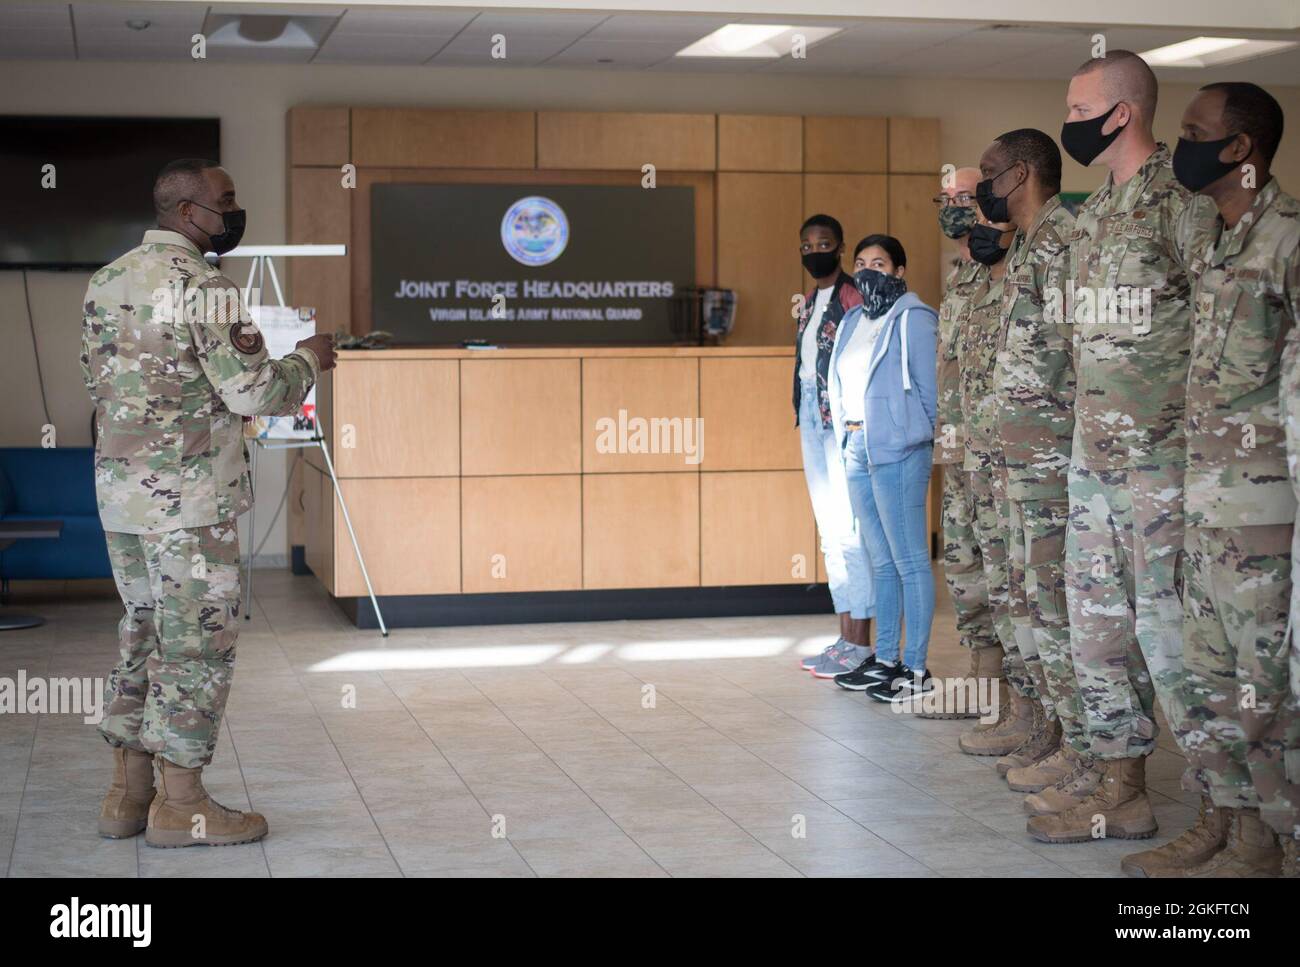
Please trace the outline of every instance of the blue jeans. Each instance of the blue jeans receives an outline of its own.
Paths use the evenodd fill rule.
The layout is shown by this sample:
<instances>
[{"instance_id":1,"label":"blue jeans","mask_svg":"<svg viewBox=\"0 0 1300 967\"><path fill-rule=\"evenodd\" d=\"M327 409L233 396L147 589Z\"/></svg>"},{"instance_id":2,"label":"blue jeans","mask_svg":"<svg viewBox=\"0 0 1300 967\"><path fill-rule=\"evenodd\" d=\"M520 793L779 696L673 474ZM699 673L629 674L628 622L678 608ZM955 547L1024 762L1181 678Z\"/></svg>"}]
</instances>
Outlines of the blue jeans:
<instances>
[{"instance_id":1,"label":"blue jeans","mask_svg":"<svg viewBox=\"0 0 1300 967\"><path fill-rule=\"evenodd\" d=\"M871 570L855 524L842 458L832 430L822 428L815 382L802 382L799 421L804 471L824 557L830 593L837 613L849 613L854 620L871 617L875 611Z\"/></svg>"},{"instance_id":2,"label":"blue jeans","mask_svg":"<svg viewBox=\"0 0 1300 967\"><path fill-rule=\"evenodd\" d=\"M932 459L932 445L917 446L899 462L868 466L862 431L850 432L844 450L847 482L853 507L874 574L876 601L876 648L879 661L898 661L904 617L908 634L903 664L918 671L925 667L935 602L926 523L926 506Z\"/></svg>"}]
</instances>

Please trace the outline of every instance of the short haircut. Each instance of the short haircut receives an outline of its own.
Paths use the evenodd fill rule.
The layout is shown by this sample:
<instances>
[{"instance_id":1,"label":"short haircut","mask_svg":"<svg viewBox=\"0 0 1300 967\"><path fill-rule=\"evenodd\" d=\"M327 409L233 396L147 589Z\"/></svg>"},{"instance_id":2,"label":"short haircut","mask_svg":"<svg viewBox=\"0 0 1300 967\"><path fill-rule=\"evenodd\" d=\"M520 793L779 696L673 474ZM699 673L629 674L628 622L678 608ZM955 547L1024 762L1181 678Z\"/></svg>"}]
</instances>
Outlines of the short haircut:
<instances>
[{"instance_id":1,"label":"short haircut","mask_svg":"<svg viewBox=\"0 0 1300 967\"><path fill-rule=\"evenodd\" d=\"M1030 128L1021 128L1003 134L994 140L1003 150L1004 158L1008 165L1018 162L1023 162L1032 169L1032 175L1049 194L1056 194L1060 190L1062 167L1061 153L1054 140L1044 132Z\"/></svg>"},{"instance_id":2,"label":"short haircut","mask_svg":"<svg viewBox=\"0 0 1300 967\"><path fill-rule=\"evenodd\" d=\"M153 201L156 215L161 218L171 213L182 200L190 199L203 192L204 184L202 173L207 170L220 167L218 163L204 159L180 159L168 163L159 172L153 185Z\"/></svg>"},{"instance_id":3,"label":"short haircut","mask_svg":"<svg viewBox=\"0 0 1300 967\"><path fill-rule=\"evenodd\" d=\"M1225 94L1223 113L1230 134L1246 133L1265 160L1271 162L1280 143L1283 131L1284 117L1283 111L1277 100L1264 89L1255 84L1247 82L1217 82L1201 87L1200 91L1219 91Z\"/></svg>"},{"instance_id":4,"label":"short haircut","mask_svg":"<svg viewBox=\"0 0 1300 967\"><path fill-rule=\"evenodd\" d=\"M843 243L843 230L840 222L833 217L825 214L814 214L805 221L801 227L800 236L810 228L819 226L829 229L835 238L838 245Z\"/></svg>"},{"instance_id":5,"label":"short haircut","mask_svg":"<svg viewBox=\"0 0 1300 967\"><path fill-rule=\"evenodd\" d=\"M862 239L855 248L853 253L855 258L865 249L869 247L879 247L887 253L896 268L906 267L906 255L903 246L895 237L885 234L872 234Z\"/></svg>"},{"instance_id":6,"label":"short haircut","mask_svg":"<svg viewBox=\"0 0 1300 967\"><path fill-rule=\"evenodd\" d=\"M1127 50L1112 50L1102 57L1093 58L1083 64L1073 74L1077 76L1103 70L1102 89L1105 96L1112 105L1122 101L1136 106L1146 121L1151 122L1155 115L1158 93L1158 82L1149 65L1139 55Z\"/></svg>"}]
</instances>

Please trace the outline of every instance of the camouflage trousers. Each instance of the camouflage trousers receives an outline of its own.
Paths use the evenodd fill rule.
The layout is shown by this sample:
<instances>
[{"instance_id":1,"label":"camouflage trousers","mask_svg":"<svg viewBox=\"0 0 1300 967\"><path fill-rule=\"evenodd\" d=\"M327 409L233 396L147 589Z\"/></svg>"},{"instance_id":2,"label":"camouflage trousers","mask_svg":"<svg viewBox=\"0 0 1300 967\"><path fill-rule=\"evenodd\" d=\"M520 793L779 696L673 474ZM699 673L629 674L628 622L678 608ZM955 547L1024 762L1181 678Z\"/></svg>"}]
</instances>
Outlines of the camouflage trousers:
<instances>
[{"instance_id":1,"label":"camouflage trousers","mask_svg":"<svg viewBox=\"0 0 1300 967\"><path fill-rule=\"evenodd\" d=\"M975 507L968 474L957 464L943 464L941 468L943 487L941 519L944 543L943 554L944 577L954 606L957 628L961 644L972 649L991 647L999 644L989 603L988 581L975 528Z\"/></svg>"},{"instance_id":2,"label":"camouflage trousers","mask_svg":"<svg viewBox=\"0 0 1300 967\"><path fill-rule=\"evenodd\" d=\"M1017 648L1008 605L1007 542L1008 524L1004 482L999 468L966 471L972 500L974 530L979 545L992 624L997 640L1004 649L1003 671L1009 686L1019 694L1033 696L1036 690Z\"/></svg>"},{"instance_id":3,"label":"camouflage trousers","mask_svg":"<svg viewBox=\"0 0 1300 967\"><path fill-rule=\"evenodd\" d=\"M1074 668L1064 577L1064 555L1069 501L1043 499L1009 502L1010 534L1010 604L1012 620L1028 670L1036 683L1041 701L1050 718L1061 720L1064 741L1080 753L1087 749L1087 729Z\"/></svg>"},{"instance_id":4,"label":"camouflage trousers","mask_svg":"<svg viewBox=\"0 0 1300 967\"><path fill-rule=\"evenodd\" d=\"M1232 528L1206 528L1192 525L1187 528L1184 609L1184 689L1186 712L1178 731L1190 765L1182 783L1190 791L1208 794L1218 806L1260 809L1262 818L1279 833L1300 835L1300 777L1288 774L1286 757L1300 749L1300 718L1295 715L1289 683L1289 648L1285 633L1291 586L1291 526L1261 525Z\"/></svg>"},{"instance_id":5,"label":"camouflage trousers","mask_svg":"<svg viewBox=\"0 0 1300 967\"><path fill-rule=\"evenodd\" d=\"M107 532L106 537L114 577L126 611L119 624L120 657L105 686L105 715L99 729L110 743L157 754L184 768L205 766L212 757L233 674L240 605L239 548L235 521L216 525L148 535Z\"/></svg>"},{"instance_id":6,"label":"camouflage trousers","mask_svg":"<svg viewBox=\"0 0 1300 967\"><path fill-rule=\"evenodd\" d=\"M1067 531L1065 576L1072 653L1086 722L1089 754L1102 759L1136 758L1153 752L1158 731L1155 707L1157 697L1172 728L1183 719L1181 574L1183 557L1183 467L1174 464L1114 470L1091 470L1075 465L1069 470L1069 522Z\"/></svg>"}]
</instances>

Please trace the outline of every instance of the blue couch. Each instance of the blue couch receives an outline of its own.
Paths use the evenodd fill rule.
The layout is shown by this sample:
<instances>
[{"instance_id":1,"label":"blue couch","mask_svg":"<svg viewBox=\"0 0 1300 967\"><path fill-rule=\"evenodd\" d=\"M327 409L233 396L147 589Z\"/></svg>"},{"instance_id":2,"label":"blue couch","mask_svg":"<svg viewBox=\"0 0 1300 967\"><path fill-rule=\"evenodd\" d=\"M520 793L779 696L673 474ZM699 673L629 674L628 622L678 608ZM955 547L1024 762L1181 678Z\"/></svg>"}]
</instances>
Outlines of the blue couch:
<instances>
[{"instance_id":1,"label":"blue couch","mask_svg":"<svg viewBox=\"0 0 1300 967\"><path fill-rule=\"evenodd\" d=\"M93 474L94 448L63 448L0 448L0 520L55 519L63 521L63 532L59 540L20 540L0 553L0 579L75 579L112 577L112 573L97 507Z\"/></svg>"}]
</instances>

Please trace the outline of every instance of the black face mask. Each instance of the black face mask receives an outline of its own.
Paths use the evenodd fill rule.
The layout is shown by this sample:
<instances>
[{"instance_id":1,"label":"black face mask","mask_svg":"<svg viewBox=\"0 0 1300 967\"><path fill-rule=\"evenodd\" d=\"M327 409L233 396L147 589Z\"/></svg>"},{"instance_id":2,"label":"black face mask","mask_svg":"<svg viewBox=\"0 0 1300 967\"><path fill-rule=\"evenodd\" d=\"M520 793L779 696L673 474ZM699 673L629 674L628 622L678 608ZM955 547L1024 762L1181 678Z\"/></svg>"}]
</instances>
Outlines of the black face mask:
<instances>
[{"instance_id":1,"label":"black face mask","mask_svg":"<svg viewBox=\"0 0 1300 967\"><path fill-rule=\"evenodd\" d=\"M1007 222L1011 221L1008 207L1007 198L1024 183L1023 179L1004 196L998 196L993 193L993 182L1016 165L1013 164L992 178L983 180L977 185L976 194L976 199L981 211L986 219L992 222Z\"/></svg>"},{"instance_id":2,"label":"black face mask","mask_svg":"<svg viewBox=\"0 0 1300 967\"><path fill-rule=\"evenodd\" d=\"M1220 140L1195 142L1180 138L1173 154L1173 171L1177 180L1191 192L1196 193L1239 167L1239 162L1221 162L1218 154L1235 139L1236 134Z\"/></svg>"},{"instance_id":3,"label":"black face mask","mask_svg":"<svg viewBox=\"0 0 1300 967\"><path fill-rule=\"evenodd\" d=\"M864 300L864 310L869 318L878 318L886 313L907 290L906 282L900 277L884 273L874 269L867 268L859 271L853 276L855 285Z\"/></svg>"},{"instance_id":4,"label":"black face mask","mask_svg":"<svg viewBox=\"0 0 1300 967\"><path fill-rule=\"evenodd\" d=\"M976 224L971 230L968 241L969 248L972 258L984 265L991 266L1002 260L1005 256L1008 250L1000 246L999 241L1004 232L991 225Z\"/></svg>"},{"instance_id":5,"label":"black face mask","mask_svg":"<svg viewBox=\"0 0 1300 967\"><path fill-rule=\"evenodd\" d=\"M958 239L968 234L976 222L976 211L972 208L953 205L947 205L939 210L938 216L941 229L946 236L951 239Z\"/></svg>"},{"instance_id":6,"label":"black face mask","mask_svg":"<svg viewBox=\"0 0 1300 967\"><path fill-rule=\"evenodd\" d=\"M1118 101L1105 115L1091 119L1064 123L1060 135L1061 145L1072 158L1083 166L1090 166L1097 157L1118 137L1124 126L1118 127L1109 134L1102 134L1102 129L1119 105Z\"/></svg>"},{"instance_id":7,"label":"black face mask","mask_svg":"<svg viewBox=\"0 0 1300 967\"><path fill-rule=\"evenodd\" d=\"M244 233L246 222L246 211L242 209L231 212L220 212L189 199L191 204L213 213L221 215L223 223L223 231L209 236L209 243L213 252L219 255L225 254L237 247ZM190 220L190 224L202 231L204 231Z\"/></svg>"},{"instance_id":8,"label":"black face mask","mask_svg":"<svg viewBox=\"0 0 1300 967\"><path fill-rule=\"evenodd\" d=\"M803 267L815 279L825 278L836 273L840 266L840 256L838 251L830 252L811 251L802 255L801 260Z\"/></svg>"}]
</instances>

